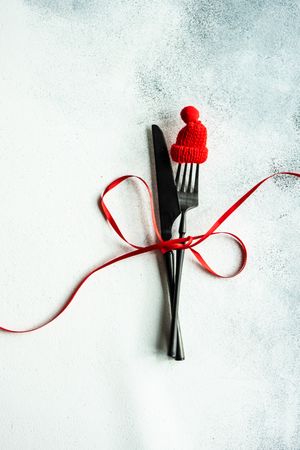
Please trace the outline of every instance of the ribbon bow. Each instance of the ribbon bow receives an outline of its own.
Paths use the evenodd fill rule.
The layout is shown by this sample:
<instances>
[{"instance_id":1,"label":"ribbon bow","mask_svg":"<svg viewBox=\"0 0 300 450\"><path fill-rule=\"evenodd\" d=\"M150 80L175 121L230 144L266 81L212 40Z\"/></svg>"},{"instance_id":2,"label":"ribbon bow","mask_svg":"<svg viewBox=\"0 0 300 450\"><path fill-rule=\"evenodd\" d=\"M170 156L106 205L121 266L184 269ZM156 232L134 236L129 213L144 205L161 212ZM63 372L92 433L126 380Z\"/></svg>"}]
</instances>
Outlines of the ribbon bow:
<instances>
[{"instance_id":1,"label":"ribbon bow","mask_svg":"<svg viewBox=\"0 0 300 450\"><path fill-rule=\"evenodd\" d=\"M141 177L132 175L125 175L115 180L107 186L102 195L100 201L101 208L105 217L119 237L128 244L135 250L129 252L112 259L90 271L78 284L66 301L53 317L36 327L22 330L13 330L0 326L1 331L13 333L28 333L42 328L53 321L64 312L70 304L85 281L95 273L106 267L116 263L122 260L153 251L160 251L164 253L170 250L182 249L186 249L190 250L201 266L212 275L222 278L231 278L239 274L245 267L247 260L247 252L245 244L239 237L232 233L223 231L219 232L216 231L225 220L237 209L267 180L277 175L288 175L300 177L300 173L290 172L279 172L266 177L255 185L241 197L229 208L218 219L209 229L206 233L196 236L190 236L164 241L160 234L156 220L154 211L153 196L150 188L146 182ZM152 221L157 241L156 243L144 247L136 245L128 241L123 234L105 203L104 199L108 192L114 189L120 184L130 178L135 178L142 182L148 191L150 202ZM194 247L200 244L211 236L218 234L225 234L235 239L239 245L241 252L241 263L238 269L233 274L225 276L217 273L211 268L200 254Z\"/></svg>"}]
</instances>

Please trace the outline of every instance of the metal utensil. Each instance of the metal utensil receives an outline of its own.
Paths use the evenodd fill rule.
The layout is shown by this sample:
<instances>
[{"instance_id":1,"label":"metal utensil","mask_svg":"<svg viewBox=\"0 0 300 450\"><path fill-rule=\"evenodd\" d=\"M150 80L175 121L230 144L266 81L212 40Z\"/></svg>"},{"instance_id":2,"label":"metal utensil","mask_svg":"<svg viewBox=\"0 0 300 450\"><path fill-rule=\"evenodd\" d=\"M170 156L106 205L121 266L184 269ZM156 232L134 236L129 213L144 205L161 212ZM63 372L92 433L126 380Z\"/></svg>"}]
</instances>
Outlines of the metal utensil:
<instances>
[{"instance_id":1,"label":"metal utensil","mask_svg":"<svg viewBox=\"0 0 300 450\"><path fill-rule=\"evenodd\" d=\"M169 240L172 236L172 225L181 212L179 204L178 194L175 184L169 155L162 130L156 125L152 125L152 133L155 159L157 186L159 206L160 225L161 229L161 235L164 240ZM170 297L171 311L173 310L172 305L172 300L174 297L174 281L175 275L174 254L172 250L164 254L164 258L167 272ZM184 353L180 327L178 319L173 333L176 334L176 343L173 357L180 360L184 360Z\"/></svg>"},{"instance_id":2,"label":"metal utensil","mask_svg":"<svg viewBox=\"0 0 300 450\"><path fill-rule=\"evenodd\" d=\"M198 164L184 164L183 174L181 175L182 164L178 164L178 166L175 181L177 188L179 203L181 211L181 218L179 228L179 237L184 237L186 232L186 212L198 206L198 190L199 170L199 166ZM174 295L172 305L173 309L171 327L169 347L169 356L173 357L176 355L177 341L177 328L178 314L180 290L181 283L182 269L184 257L184 250L177 250L176 255L176 269ZM196 166L195 174L193 173L194 165Z\"/></svg>"}]
</instances>

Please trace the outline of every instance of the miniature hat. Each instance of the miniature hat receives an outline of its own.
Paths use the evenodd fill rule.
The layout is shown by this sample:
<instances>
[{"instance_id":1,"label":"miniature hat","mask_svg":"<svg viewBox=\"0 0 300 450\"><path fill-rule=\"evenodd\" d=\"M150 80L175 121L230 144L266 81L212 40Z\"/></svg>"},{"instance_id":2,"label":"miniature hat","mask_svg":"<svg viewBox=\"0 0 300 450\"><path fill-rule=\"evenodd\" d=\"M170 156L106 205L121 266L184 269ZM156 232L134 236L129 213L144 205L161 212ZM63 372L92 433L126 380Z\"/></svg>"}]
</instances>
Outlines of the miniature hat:
<instances>
[{"instance_id":1,"label":"miniature hat","mask_svg":"<svg viewBox=\"0 0 300 450\"><path fill-rule=\"evenodd\" d=\"M207 131L204 125L198 120L199 116L199 112L194 106L188 106L183 108L180 114L182 119L187 125L179 131L177 138L176 143L171 146L171 156L174 161L180 163L193 163L200 164L206 161L208 154L208 150L206 147Z\"/></svg>"}]
</instances>

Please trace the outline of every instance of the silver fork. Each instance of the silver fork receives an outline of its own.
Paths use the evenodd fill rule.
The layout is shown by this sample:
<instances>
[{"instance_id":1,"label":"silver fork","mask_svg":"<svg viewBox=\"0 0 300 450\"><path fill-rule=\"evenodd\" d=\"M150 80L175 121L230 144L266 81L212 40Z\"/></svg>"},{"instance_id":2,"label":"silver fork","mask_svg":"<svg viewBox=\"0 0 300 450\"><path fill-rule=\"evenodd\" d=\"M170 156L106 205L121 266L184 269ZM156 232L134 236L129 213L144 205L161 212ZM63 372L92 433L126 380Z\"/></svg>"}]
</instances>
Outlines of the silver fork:
<instances>
[{"instance_id":1,"label":"silver fork","mask_svg":"<svg viewBox=\"0 0 300 450\"><path fill-rule=\"evenodd\" d=\"M195 176L193 173L194 171L194 164L184 164L183 175L181 176L181 167L183 164L178 164L175 181L177 187L179 203L181 211L181 218L179 228L179 238L184 237L186 233L186 212L198 206L198 191L199 169L199 165L196 164ZM169 356L176 357L177 339L177 326L179 303L180 290L182 271L184 256L184 250L176 250L176 268L175 285L172 309L172 317L170 338L169 347Z\"/></svg>"}]
</instances>

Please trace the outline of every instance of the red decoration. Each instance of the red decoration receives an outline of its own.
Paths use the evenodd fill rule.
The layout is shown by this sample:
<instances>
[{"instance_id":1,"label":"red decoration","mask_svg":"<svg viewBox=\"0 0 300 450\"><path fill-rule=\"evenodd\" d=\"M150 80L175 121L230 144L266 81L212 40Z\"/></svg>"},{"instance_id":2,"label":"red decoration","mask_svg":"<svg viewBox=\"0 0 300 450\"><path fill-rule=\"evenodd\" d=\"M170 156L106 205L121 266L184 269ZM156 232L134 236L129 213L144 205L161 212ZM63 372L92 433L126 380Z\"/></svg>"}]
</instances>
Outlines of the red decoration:
<instances>
[{"instance_id":1,"label":"red decoration","mask_svg":"<svg viewBox=\"0 0 300 450\"><path fill-rule=\"evenodd\" d=\"M199 112L194 106L187 106L181 110L181 118L186 123L185 127L181 129L177 137L176 143L171 146L171 156L174 161L180 163L193 163L200 164L206 161L208 154L208 150L206 147L207 131L204 125L198 120L199 116Z\"/></svg>"},{"instance_id":2,"label":"red decoration","mask_svg":"<svg viewBox=\"0 0 300 450\"><path fill-rule=\"evenodd\" d=\"M260 181L241 197L229 208L225 212L209 229L206 233L200 235L174 239L163 241L158 229L155 217L152 193L147 183L140 177L132 175L125 175L115 180L107 186L101 197L100 203L103 214L113 229L121 239L131 246L134 250L110 260L87 273L77 285L69 297L57 312L52 317L36 327L26 329L18 330L0 326L0 331L12 333L28 333L44 327L56 319L63 313L73 300L79 290L89 277L106 267L131 257L154 251L166 252L170 250L185 249L190 250L200 265L204 269L212 275L222 278L230 278L236 276L244 269L247 259L247 251L245 245L241 239L233 233L222 231L216 231L224 221L246 201L264 182L277 175L287 175L300 177L300 173L288 172L280 172L271 175ZM144 247L139 246L129 242L122 233L111 213L104 202L104 198L108 192L114 189L128 178L135 178L142 182L146 188L150 199L150 205L153 225L157 241L151 245ZM201 255L194 247L200 244L214 234L223 234L228 235L236 240L240 247L241 253L241 260L240 265L237 271L231 275L223 276L214 271L207 263Z\"/></svg>"}]
</instances>

